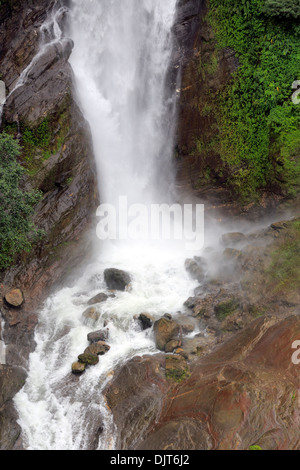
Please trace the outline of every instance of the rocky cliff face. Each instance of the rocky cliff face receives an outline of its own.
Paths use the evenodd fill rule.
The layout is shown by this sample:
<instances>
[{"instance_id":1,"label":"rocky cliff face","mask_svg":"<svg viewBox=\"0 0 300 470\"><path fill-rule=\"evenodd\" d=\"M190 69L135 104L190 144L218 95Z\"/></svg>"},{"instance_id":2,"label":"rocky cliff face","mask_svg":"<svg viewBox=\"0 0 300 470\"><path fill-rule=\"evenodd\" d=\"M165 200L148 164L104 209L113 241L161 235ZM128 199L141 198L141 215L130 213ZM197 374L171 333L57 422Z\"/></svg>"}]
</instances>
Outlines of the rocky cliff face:
<instances>
[{"instance_id":1,"label":"rocky cliff face","mask_svg":"<svg viewBox=\"0 0 300 470\"><path fill-rule=\"evenodd\" d=\"M6 344L6 365L0 369L1 391L4 386L8 387L7 380L14 384L14 393L23 385L24 379L17 366L25 366L29 353L34 349L33 334L38 319L37 310L41 303L54 287L61 282L62 277L70 273L73 267L80 262L87 249L86 235L91 228L98 200L97 183L89 128L77 104L72 85L72 71L68 61L72 48L72 42L66 39L58 44L49 47L32 63L40 50L41 28L56 2L43 0L23 2L16 0L9 0L0 4L0 68L1 78L6 84L8 98L4 108L1 130L9 133L19 140L23 150L20 162L26 170L26 175L22 183L25 189L35 188L42 191L43 199L36 208L34 219L37 226L43 230L45 235L30 254L20 256L12 268L1 275L1 299L11 287L18 287L23 290L25 301L21 308L13 308L4 301L0 303L5 326L2 335ZM1 402L0 447L6 449L12 448L19 432L12 409L12 391ZM22 72L31 64L23 84L12 93ZM66 16L63 8L57 20L62 30L66 27ZM67 2L60 2L62 7Z\"/></svg>"},{"instance_id":2,"label":"rocky cliff face","mask_svg":"<svg viewBox=\"0 0 300 470\"><path fill-rule=\"evenodd\" d=\"M299 412L299 363L291 359L296 348L294 342L300 339L300 327L299 318L300 306L297 252L299 244L299 219L274 224L269 227L246 236L239 232L223 235L223 251L207 254L197 261L199 275L202 271L200 266L205 266L205 275L201 274L201 286L195 290L195 297L188 299L175 323L182 324L182 336L172 332L172 348L163 347L164 353L135 359L117 370L106 391L106 400L115 420L117 431L117 446L121 449L150 450L247 450L254 444L265 450L278 449L298 449L300 445L298 434ZM188 338L186 326L196 321L204 333L196 334L194 338ZM196 266L191 261L186 265L191 274L196 274ZM153 331L159 341L164 337L154 325Z\"/></svg>"},{"instance_id":3,"label":"rocky cliff face","mask_svg":"<svg viewBox=\"0 0 300 470\"><path fill-rule=\"evenodd\" d=\"M88 126L83 117L74 98L72 82L72 71L68 61L72 48L72 41L65 39L60 43L47 47L32 64L33 59L40 50L41 33L40 28L51 11L55 2L46 2L41 0L37 2L28 2L25 9L22 2L3 2L0 12L2 25L0 58L2 79L6 82L8 98L3 111L2 129L20 140L23 150L20 163L27 169L23 184L26 189L34 188L42 191L43 197L35 212L35 224L44 231L45 235L35 248L34 252L18 259L16 264L4 275L2 291L14 285L21 287L25 295L25 303L21 312L4 312L8 328L5 333L5 338L8 342L20 340L21 330L26 334L28 319L26 312L31 314L31 328L35 322L32 317L34 309L71 265L75 253L78 261L78 252L83 251L84 247L80 245L83 235L90 225L98 202L97 187L90 134ZM31 64L23 85L15 89L16 84L21 74ZM57 20L61 28L65 29L66 17L63 7Z\"/></svg>"},{"instance_id":4,"label":"rocky cliff face","mask_svg":"<svg viewBox=\"0 0 300 470\"><path fill-rule=\"evenodd\" d=\"M177 185L183 194L193 195L206 205L206 211L221 212L223 216L240 216L241 212L245 213L249 216L259 217L271 211L275 213L279 205L284 199L280 192L272 191L272 187L257 193L257 202L243 203L233 189L229 183L233 168L223 162L218 141L221 130L219 116L220 111L218 103L221 97L232 81L233 75L240 65L233 49L220 47L211 23L209 3L207 0L179 0L177 17L174 29L174 34L176 45L174 55L174 64L181 69L180 95L178 101L178 119L175 154L177 173Z\"/></svg>"},{"instance_id":5,"label":"rocky cliff face","mask_svg":"<svg viewBox=\"0 0 300 470\"><path fill-rule=\"evenodd\" d=\"M178 107L178 120L175 157L177 162L177 178L178 186L183 193L192 194L211 205L217 204L220 208L229 202L232 210L233 199L223 184L226 180L226 172L220 177L224 168L219 154L214 143L218 131L218 127L215 114L217 105L215 101L218 93L231 79L231 74L239 66L232 50L218 50L213 30L207 19L208 1L179 0L178 5L178 12L174 32L177 45L177 49L174 58L180 64L181 74L180 96Z\"/></svg>"},{"instance_id":6,"label":"rocky cliff face","mask_svg":"<svg viewBox=\"0 0 300 470\"><path fill-rule=\"evenodd\" d=\"M298 427L299 423L299 367L291 362L292 352L291 345L295 339L299 339L300 325L298 316L291 316L283 320L270 317L257 319L249 328L235 335L230 341L223 344L211 353L191 365L189 378L178 385L167 380L164 374L167 359L160 355L153 358L148 357L134 359L119 372L107 393L107 402L113 411L119 432L118 448L140 450L249 450L253 445L265 450L299 449ZM133 390L128 389L128 376L136 378L132 384ZM129 434L128 429L136 431Z\"/></svg>"}]
</instances>

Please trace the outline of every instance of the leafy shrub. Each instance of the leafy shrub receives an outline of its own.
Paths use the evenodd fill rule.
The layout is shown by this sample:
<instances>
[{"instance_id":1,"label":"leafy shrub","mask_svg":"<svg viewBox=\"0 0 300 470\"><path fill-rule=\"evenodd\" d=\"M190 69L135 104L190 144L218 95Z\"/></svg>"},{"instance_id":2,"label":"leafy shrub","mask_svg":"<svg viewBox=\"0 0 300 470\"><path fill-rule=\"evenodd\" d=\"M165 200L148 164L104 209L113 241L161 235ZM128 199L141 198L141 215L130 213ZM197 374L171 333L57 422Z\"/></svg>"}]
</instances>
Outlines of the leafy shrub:
<instances>
[{"instance_id":1,"label":"leafy shrub","mask_svg":"<svg viewBox=\"0 0 300 470\"><path fill-rule=\"evenodd\" d=\"M275 17L283 17L300 19L300 0L267 0L263 8L263 12L270 16Z\"/></svg>"},{"instance_id":2,"label":"leafy shrub","mask_svg":"<svg viewBox=\"0 0 300 470\"><path fill-rule=\"evenodd\" d=\"M36 229L32 221L31 217L34 211L34 207L41 198L41 193L35 190L31 191L23 191L20 187L20 181L24 171L21 165L16 161L21 152L19 144L8 134L2 133L0 136L0 270L6 269L14 262L16 255L23 251L28 252L31 250L34 239L42 234Z\"/></svg>"},{"instance_id":3,"label":"leafy shrub","mask_svg":"<svg viewBox=\"0 0 300 470\"><path fill-rule=\"evenodd\" d=\"M239 68L233 73L231 82L221 90L218 100L219 111L218 115L220 132L218 145L220 155L230 172L228 184L246 202L257 198L260 190L268 187L291 196L297 193L300 187L300 105L293 104L291 100L293 82L300 79L300 25L298 21L287 24L286 18L279 20L262 14L265 10L266 4L271 5L271 0L253 0L249 3L241 2L246 9L243 14L238 14L236 9L230 8L231 0L210 0L210 19L220 49L229 48L233 49L239 61ZM289 0L278 0L281 6L288 5ZM299 4L299 0L293 0L293 6Z\"/></svg>"}]
</instances>

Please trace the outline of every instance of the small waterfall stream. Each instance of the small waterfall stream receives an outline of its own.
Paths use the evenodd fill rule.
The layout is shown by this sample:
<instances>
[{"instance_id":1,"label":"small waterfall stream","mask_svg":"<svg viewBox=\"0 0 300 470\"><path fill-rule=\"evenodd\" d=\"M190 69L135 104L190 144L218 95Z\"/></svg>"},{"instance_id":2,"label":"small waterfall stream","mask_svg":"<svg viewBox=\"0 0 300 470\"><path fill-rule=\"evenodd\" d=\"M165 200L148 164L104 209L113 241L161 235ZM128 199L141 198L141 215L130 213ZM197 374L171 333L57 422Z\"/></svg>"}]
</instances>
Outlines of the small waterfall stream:
<instances>
[{"instance_id":1,"label":"small waterfall stream","mask_svg":"<svg viewBox=\"0 0 300 470\"><path fill-rule=\"evenodd\" d=\"M47 300L40 314L35 336L36 350L31 354L27 382L15 398L25 447L32 450L115 449L115 431L112 418L104 403L102 390L111 378L117 365L136 355L157 353L151 330L142 331L133 317L145 311L157 318L167 312L175 316L196 286L185 271L184 262L187 256L183 246L170 243L123 242L99 241L95 235L95 257L74 285L65 287ZM175 102L165 92L165 81L172 50L172 29L176 7L176 0L72 0L70 15L70 35L75 45L70 61L74 71L76 88L82 110L90 125L99 177L99 189L101 201L117 206L120 196L126 196L129 202L147 205L155 202L166 203L175 201L174 177L171 165ZM79 379L71 375L71 364L88 345L87 334L104 326L108 326L110 350L95 367L90 367ZM116 296L96 306L100 318L92 322L87 321L82 315L90 299L100 292L108 293L103 274L107 267L125 269L132 276L132 289L128 292L117 292Z\"/></svg>"}]
</instances>

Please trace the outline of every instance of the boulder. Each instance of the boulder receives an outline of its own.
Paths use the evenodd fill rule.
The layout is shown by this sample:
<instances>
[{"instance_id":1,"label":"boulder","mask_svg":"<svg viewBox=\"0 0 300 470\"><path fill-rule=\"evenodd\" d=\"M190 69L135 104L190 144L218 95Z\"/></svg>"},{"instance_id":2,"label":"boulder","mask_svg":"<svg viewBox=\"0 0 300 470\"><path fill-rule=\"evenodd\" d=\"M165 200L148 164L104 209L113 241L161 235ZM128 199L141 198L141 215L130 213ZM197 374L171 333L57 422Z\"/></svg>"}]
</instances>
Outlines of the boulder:
<instances>
[{"instance_id":1,"label":"boulder","mask_svg":"<svg viewBox=\"0 0 300 470\"><path fill-rule=\"evenodd\" d=\"M23 304L24 300L23 294L21 290L19 289L12 289L6 294L5 295L5 299L8 304L13 307L19 307Z\"/></svg>"},{"instance_id":2,"label":"boulder","mask_svg":"<svg viewBox=\"0 0 300 470\"><path fill-rule=\"evenodd\" d=\"M78 361L79 362L74 362L72 365L72 373L75 374L81 374L85 371L86 367L86 364Z\"/></svg>"},{"instance_id":3,"label":"boulder","mask_svg":"<svg viewBox=\"0 0 300 470\"><path fill-rule=\"evenodd\" d=\"M109 268L111 269L106 269L104 272L104 278L107 286L109 290L125 291L131 282L131 278L129 274L127 272L113 268Z\"/></svg>"},{"instance_id":4,"label":"boulder","mask_svg":"<svg viewBox=\"0 0 300 470\"><path fill-rule=\"evenodd\" d=\"M138 318L139 323L140 323L143 330L145 330L151 328L154 322L153 318L147 313L141 313Z\"/></svg>"},{"instance_id":5,"label":"boulder","mask_svg":"<svg viewBox=\"0 0 300 470\"><path fill-rule=\"evenodd\" d=\"M173 320L171 320L165 317L162 317L154 323L154 327L153 328L155 337L156 345L158 349L164 351L167 343L173 339L177 339L180 332L180 328L178 324Z\"/></svg>"},{"instance_id":6,"label":"boulder","mask_svg":"<svg viewBox=\"0 0 300 470\"><path fill-rule=\"evenodd\" d=\"M100 293L96 295L96 296L89 300L88 305L93 305L99 303L105 302L108 298L109 296L104 293Z\"/></svg>"},{"instance_id":7,"label":"boulder","mask_svg":"<svg viewBox=\"0 0 300 470\"><path fill-rule=\"evenodd\" d=\"M78 361L86 365L94 365L98 364L99 360L98 355L86 352L84 353L79 355L78 357Z\"/></svg>"},{"instance_id":8,"label":"boulder","mask_svg":"<svg viewBox=\"0 0 300 470\"><path fill-rule=\"evenodd\" d=\"M86 349L84 352L84 355L95 355L100 356L98 355L103 355L109 351L110 350L110 346L106 343L103 341L99 341L92 344L88 347Z\"/></svg>"},{"instance_id":9,"label":"boulder","mask_svg":"<svg viewBox=\"0 0 300 470\"><path fill-rule=\"evenodd\" d=\"M88 320L91 320L95 322L98 321L100 314L95 307L91 307L87 309L83 312L83 317Z\"/></svg>"},{"instance_id":10,"label":"boulder","mask_svg":"<svg viewBox=\"0 0 300 470\"><path fill-rule=\"evenodd\" d=\"M87 336L88 341L91 343L96 343L100 341L106 341L108 338L109 334L109 330L107 327L106 329L102 329L94 332L89 333Z\"/></svg>"}]
</instances>

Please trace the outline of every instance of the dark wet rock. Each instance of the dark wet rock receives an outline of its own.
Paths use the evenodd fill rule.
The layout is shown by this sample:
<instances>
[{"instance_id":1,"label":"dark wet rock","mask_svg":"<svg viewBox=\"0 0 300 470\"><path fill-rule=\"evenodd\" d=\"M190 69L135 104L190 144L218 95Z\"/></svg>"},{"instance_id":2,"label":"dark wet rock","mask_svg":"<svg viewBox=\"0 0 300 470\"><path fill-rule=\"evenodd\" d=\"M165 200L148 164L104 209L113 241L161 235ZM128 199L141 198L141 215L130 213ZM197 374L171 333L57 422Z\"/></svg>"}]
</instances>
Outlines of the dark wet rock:
<instances>
[{"instance_id":1,"label":"dark wet rock","mask_svg":"<svg viewBox=\"0 0 300 470\"><path fill-rule=\"evenodd\" d=\"M129 274L127 272L113 268L109 268L111 269L106 269L104 272L104 278L107 286L109 290L125 291L131 282L131 278Z\"/></svg>"},{"instance_id":2,"label":"dark wet rock","mask_svg":"<svg viewBox=\"0 0 300 470\"><path fill-rule=\"evenodd\" d=\"M154 320L152 316L150 314L146 313L142 313L138 316L138 320L143 330L149 329L153 326Z\"/></svg>"},{"instance_id":3,"label":"dark wet rock","mask_svg":"<svg viewBox=\"0 0 300 470\"><path fill-rule=\"evenodd\" d=\"M163 317L154 323L153 329L157 348L162 351L164 350L167 343L173 339L178 339L180 331L180 326L173 320Z\"/></svg>"},{"instance_id":4,"label":"dark wet rock","mask_svg":"<svg viewBox=\"0 0 300 470\"><path fill-rule=\"evenodd\" d=\"M100 293L88 301L88 305L93 305L98 303L102 303L106 301L109 297L107 294L103 293Z\"/></svg>"},{"instance_id":5,"label":"dark wet rock","mask_svg":"<svg viewBox=\"0 0 300 470\"><path fill-rule=\"evenodd\" d=\"M8 305L14 307L20 307L24 302L24 297L22 291L19 289L13 289L6 293L5 295L5 299Z\"/></svg>"},{"instance_id":6,"label":"dark wet rock","mask_svg":"<svg viewBox=\"0 0 300 470\"><path fill-rule=\"evenodd\" d=\"M107 328L92 332L87 335L87 337L88 341L91 343L96 343L100 341L105 341L108 339L109 335L109 329Z\"/></svg>"},{"instance_id":7,"label":"dark wet rock","mask_svg":"<svg viewBox=\"0 0 300 470\"><path fill-rule=\"evenodd\" d=\"M165 318L169 320L172 320L172 315L168 313L166 313L162 316Z\"/></svg>"},{"instance_id":8,"label":"dark wet rock","mask_svg":"<svg viewBox=\"0 0 300 470\"><path fill-rule=\"evenodd\" d=\"M285 229L289 226L288 225L286 221L279 221L281 222L272 223L271 226L272 229L278 231Z\"/></svg>"},{"instance_id":9,"label":"dark wet rock","mask_svg":"<svg viewBox=\"0 0 300 470\"><path fill-rule=\"evenodd\" d=\"M188 298L186 302L185 301L184 306L190 309L191 309L196 305L197 301L197 297L192 297Z\"/></svg>"},{"instance_id":10,"label":"dark wet rock","mask_svg":"<svg viewBox=\"0 0 300 470\"><path fill-rule=\"evenodd\" d=\"M4 365L0 365L0 450L12 450L20 436L21 432L21 428L17 422L18 416L13 403L13 399L15 395L24 385L27 375L25 370L21 368L8 366Z\"/></svg>"}]
</instances>

